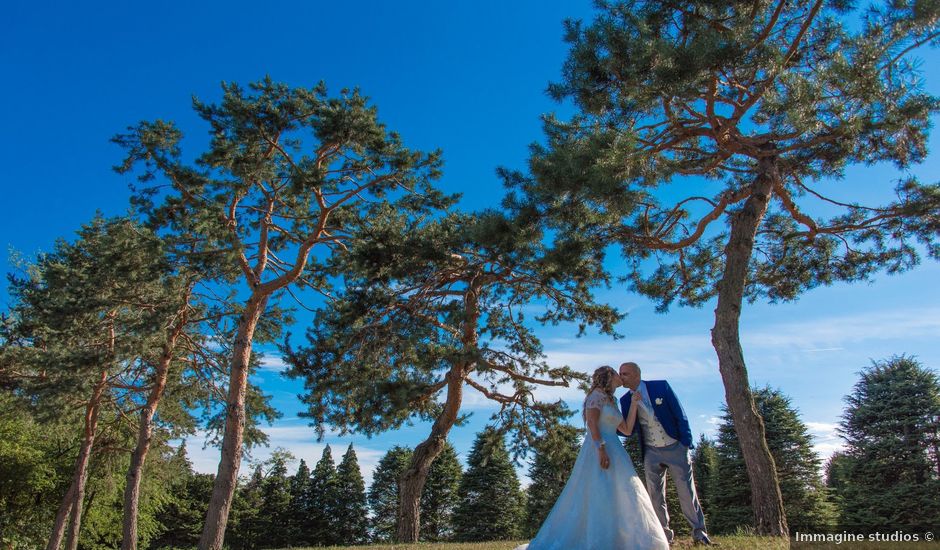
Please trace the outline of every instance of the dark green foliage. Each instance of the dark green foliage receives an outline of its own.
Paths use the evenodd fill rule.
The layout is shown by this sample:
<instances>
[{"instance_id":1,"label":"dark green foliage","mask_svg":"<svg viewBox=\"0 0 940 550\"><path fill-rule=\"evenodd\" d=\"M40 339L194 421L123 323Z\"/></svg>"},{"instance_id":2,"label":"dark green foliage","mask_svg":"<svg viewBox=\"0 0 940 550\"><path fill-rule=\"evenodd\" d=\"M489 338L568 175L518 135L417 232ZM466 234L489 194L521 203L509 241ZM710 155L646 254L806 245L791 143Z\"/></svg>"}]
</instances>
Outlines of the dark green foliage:
<instances>
[{"instance_id":1,"label":"dark green foliage","mask_svg":"<svg viewBox=\"0 0 940 550\"><path fill-rule=\"evenodd\" d=\"M937 7L905 2L900 10L886 1L867 11L836 3L786 2L718 3L702 0L678 3L629 0L601 3L593 22L567 21L566 40L572 45L560 82L549 87L556 99L573 99L578 109L570 121L546 119L547 146L533 145L531 177L506 173L508 184L522 192L520 198L546 212L565 238L591 250L620 245L633 289L657 300L662 310L674 302L698 307L714 296L723 270L727 226L738 206L750 196L763 159L771 158L779 177L757 241L745 290L749 299L790 300L813 286L868 279L877 269L898 272L917 264L918 251L910 242L920 240L930 257L940 256L936 240L940 219L940 185L923 185L905 175L896 188L897 202L869 209L852 200L832 201L819 190L821 179L841 177L848 165L888 161L902 168L925 159L930 118L940 103L924 91L910 45L937 44ZM814 209L814 203L839 213L826 220L805 215L800 202ZM683 185L678 193L658 194L656 190L671 183Z\"/></svg>"},{"instance_id":2,"label":"dark green foliage","mask_svg":"<svg viewBox=\"0 0 940 550\"><path fill-rule=\"evenodd\" d=\"M371 536L374 541L385 542L393 540L396 532L396 524L399 502L399 479L411 460L412 451L406 447L394 446L381 458L373 475L373 479L368 492L368 500L371 513Z\"/></svg>"},{"instance_id":3,"label":"dark green foliage","mask_svg":"<svg viewBox=\"0 0 940 550\"><path fill-rule=\"evenodd\" d=\"M569 425L560 424L548 432L534 447L534 458L529 473L531 483L526 490L527 495L524 530L522 534L530 539L536 534L565 486L581 447L581 431Z\"/></svg>"},{"instance_id":4,"label":"dark green foliage","mask_svg":"<svg viewBox=\"0 0 940 550\"><path fill-rule=\"evenodd\" d=\"M833 454L827 462L825 468L825 482L830 500L835 508L840 525L842 522L842 518L845 516L843 496L848 488L850 481L850 473L853 466L853 459L842 450Z\"/></svg>"},{"instance_id":5,"label":"dark green foliage","mask_svg":"<svg viewBox=\"0 0 940 550\"><path fill-rule=\"evenodd\" d=\"M337 473L330 446L327 444L311 475L308 526L309 537L314 545L332 545L338 543L338 538L336 530L335 514L338 507L339 499Z\"/></svg>"},{"instance_id":6,"label":"dark green foliage","mask_svg":"<svg viewBox=\"0 0 940 550\"><path fill-rule=\"evenodd\" d=\"M708 520L710 509L710 500L718 482L718 455L715 443L702 434L692 453L693 471L698 499Z\"/></svg>"},{"instance_id":7,"label":"dark green foliage","mask_svg":"<svg viewBox=\"0 0 940 550\"><path fill-rule=\"evenodd\" d=\"M0 391L0 545L15 547L41 547L46 541L58 501L70 482L74 459L69 449L76 444L77 436L69 421L40 423L30 412L25 402L4 391ZM44 437L35 437L40 432Z\"/></svg>"},{"instance_id":8,"label":"dark green foliage","mask_svg":"<svg viewBox=\"0 0 940 550\"><path fill-rule=\"evenodd\" d=\"M503 434L490 427L477 435L468 457L468 467L462 478L460 488L461 500L454 519L455 538L460 541L512 540L518 538L522 531L525 503L516 473L506 448Z\"/></svg>"},{"instance_id":9,"label":"dark green foliage","mask_svg":"<svg viewBox=\"0 0 940 550\"><path fill-rule=\"evenodd\" d=\"M290 481L287 475L286 461L288 457L283 454L276 453L272 458L266 475L261 486L261 506L259 510L259 518L264 526L265 537L263 543L264 547L284 547L291 543L290 536L290 530L286 528L289 524L291 496L290 491Z\"/></svg>"},{"instance_id":10,"label":"dark green foliage","mask_svg":"<svg viewBox=\"0 0 940 550\"><path fill-rule=\"evenodd\" d=\"M311 473L305 461L301 459L297 471L290 479L289 491L290 495L290 502L288 510L288 518L286 526L291 544L295 546L307 546L311 544L307 526L310 513L311 487Z\"/></svg>"},{"instance_id":11,"label":"dark green foliage","mask_svg":"<svg viewBox=\"0 0 940 550\"><path fill-rule=\"evenodd\" d=\"M156 514L156 521L161 525L161 529L150 545L154 548L183 548L194 547L198 542L202 529L202 525L211 495L213 480L213 476L209 474L200 474L193 472L186 456L185 445L181 445L177 453L176 461L185 465L178 472L177 476L171 480L168 486L173 498Z\"/></svg>"},{"instance_id":12,"label":"dark green foliage","mask_svg":"<svg viewBox=\"0 0 940 550\"><path fill-rule=\"evenodd\" d=\"M231 523L226 540L227 544L237 550L255 550L263 546L266 534L265 529L269 526L260 512L263 504L262 490L264 483L263 465L259 464L255 468L247 482L239 485L233 502L230 519Z\"/></svg>"},{"instance_id":13,"label":"dark green foliage","mask_svg":"<svg viewBox=\"0 0 940 550\"><path fill-rule=\"evenodd\" d=\"M337 498L331 519L335 526L334 530L337 543L343 545L364 544L368 539L367 507L365 487L354 449L351 443L336 470L336 482L335 487Z\"/></svg>"},{"instance_id":14,"label":"dark green foliage","mask_svg":"<svg viewBox=\"0 0 940 550\"><path fill-rule=\"evenodd\" d=\"M767 443L775 462L788 523L791 532L822 532L835 526L835 514L820 476L820 461L812 447L811 436L787 397L780 391L766 387L754 390L755 405L765 424ZM731 533L738 529L753 526L753 514L750 498L750 488L733 421L726 411L719 429L717 447L718 463L716 483L710 488L708 516L710 529L717 533Z\"/></svg>"},{"instance_id":15,"label":"dark green foliage","mask_svg":"<svg viewBox=\"0 0 940 550\"><path fill-rule=\"evenodd\" d=\"M852 393L846 397L847 406L841 422L841 431L846 442L845 455L838 458L834 468L830 468L830 483L842 506L840 521L843 527L864 530L876 530L885 525L917 531L940 526L940 464L937 453L940 442L940 384L936 373L922 365L912 357L896 356L888 360L875 362L861 373Z\"/></svg>"},{"instance_id":16,"label":"dark green foliage","mask_svg":"<svg viewBox=\"0 0 940 550\"><path fill-rule=\"evenodd\" d=\"M460 501L460 484L463 472L455 450L448 441L441 452L431 465L424 487L420 503L421 515L421 524L420 528L421 540L435 542L453 540L453 516Z\"/></svg>"}]
</instances>

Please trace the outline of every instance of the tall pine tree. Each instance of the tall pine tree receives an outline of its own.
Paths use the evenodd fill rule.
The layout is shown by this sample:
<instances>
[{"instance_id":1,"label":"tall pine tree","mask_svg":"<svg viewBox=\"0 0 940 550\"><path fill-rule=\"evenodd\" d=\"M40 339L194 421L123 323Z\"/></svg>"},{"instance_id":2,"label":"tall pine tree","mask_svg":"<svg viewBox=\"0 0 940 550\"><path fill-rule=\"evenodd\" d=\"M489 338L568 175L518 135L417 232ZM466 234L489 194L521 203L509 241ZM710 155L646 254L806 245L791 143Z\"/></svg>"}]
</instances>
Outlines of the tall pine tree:
<instances>
[{"instance_id":1,"label":"tall pine tree","mask_svg":"<svg viewBox=\"0 0 940 550\"><path fill-rule=\"evenodd\" d=\"M718 456L715 442L709 439L703 433L692 454L693 470L693 475L696 485L697 495L707 519L711 514L710 500L718 480Z\"/></svg>"},{"instance_id":2,"label":"tall pine tree","mask_svg":"<svg viewBox=\"0 0 940 550\"><path fill-rule=\"evenodd\" d=\"M453 516L460 501L460 484L463 472L456 451L448 441L439 455L431 465L421 499L421 540L434 542L451 540L453 536Z\"/></svg>"},{"instance_id":3,"label":"tall pine tree","mask_svg":"<svg viewBox=\"0 0 940 550\"><path fill-rule=\"evenodd\" d=\"M368 536L367 501L364 482L353 445L351 443L337 468L335 488L337 498L331 519L334 523L337 544L346 545L352 545L366 543Z\"/></svg>"},{"instance_id":4,"label":"tall pine tree","mask_svg":"<svg viewBox=\"0 0 940 550\"><path fill-rule=\"evenodd\" d=\"M766 387L753 390L757 410L763 419L767 436L767 443L773 455L790 529L803 532L818 532L830 529L835 525L835 512L828 498L820 473L820 461L812 447L811 436L787 397L780 391ZM726 410L719 428L717 447L718 460L717 481L709 496L710 507L709 514L711 529L719 533L730 533L740 528L751 529L755 527L750 486L747 482L743 459L732 417Z\"/></svg>"},{"instance_id":5,"label":"tall pine tree","mask_svg":"<svg viewBox=\"0 0 940 550\"><path fill-rule=\"evenodd\" d=\"M288 480L286 462L291 458L286 453L276 451L266 465L268 469L261 486L261 506L258 512L265 533L264 546L281 547L287 546L290 542L289 538L290 534L289 525L291 496L290 491L290 480Z\"/></svg>"},{"instance_id":6,"label":"tall pine tree","mask_svg":"<svg viewBox=\"0 0 940 550\"><path fill-rule=\"evenodd\" d=\"M324 83L311 88L295 88L266 79L247 86L224 83L220 103L193 102L194 109L207 125L212 140L202 155L183 155L182 133L174 124L160 120L142 122L113 139L128 152L118 171L125 173L137 170L139 183L132 200L152 227L159 228L215 267L218 282L228 284L245 299L238 311L237 331L231 340L228 388L220 462L199 548L205 550L221 549L242 456L252 345L264 331L259 329L259 321L291 287L312 288L324 293L331 281L323 270L323 258L342 253L357 237L352 225L371 216L372 209L390 207L419 217L450 203L430 185L440 175L441 155L410 150L378 120L377 111L357 90L345 90L337 97L329 97Z\"/></svg>"},{"instance_id":7,"label":"tall pine tree","mask_svg":"<svg viewBox=\"0 0 940 550\"><path fill-rule=\"evenodd\" d=\"M330 446L328 444L324 449L320 458L311 474L308 520L309 536L313 545L334 545L337 541L335 514L338 499L337 484L337 474Z\"/></svg>"},{"instance_id":8,"label":"tall pine tree","mask_svg":"<svg viewBox=\"0 0 940 550\"><path fill-rule=\"evenodd\" d=\"M875 362L863 371L851 394L846 397L847 406L841 422L841 430L846 442L846 468L829 477L842 480L836 486L842 504L841 521L843 527L862 530L870 530L889 526L914 530L934 529L940 524L940 468L936 453L940 431L940 385L937 374L911 357L897 356L885 361Z\"/></svg>"},{"instance_id":9,"label":"tall pine tree","mask_svg":"<svg viewBox=\"0 0 940 550\"><path fill-rule=\"evenodd\" d=\"M412 451L408 447L394 446L386 452L380 460L373 475L373 479L368 492L368 500L371 513L371 538L378 542L386 542L394 540L397 526L397 514L399 506L399 481L401 477L411 460Z\"/></svg>"},{"instance_id":10,"label":"tall pine tree","mask_svg":"<svg viewBox=\"0 0 940 550\"><path fill-rule=\"evenodd\" d=\"M477 435L468 457L468 467L462 478L460 489L461 500L454 521L456 540L463 541L511 540L520 537L524 515L524 499L517 476L506 447L503 434L488 427Z\"/></svg>"},{"instance_id":11,"label":"tall pine tree","mask_svg":"<svg viewBox=\"0 0 940 550\"><path fill-rule=\"evenodd\" d=\"M309 535L307 525L310 509L309 501L311 480L311 473L305 461L301 458L297 471L290 479L290 504L288 512L287 530L289 531L289 546L306 546L310 544Z\"/></svg>"}]
</instances>

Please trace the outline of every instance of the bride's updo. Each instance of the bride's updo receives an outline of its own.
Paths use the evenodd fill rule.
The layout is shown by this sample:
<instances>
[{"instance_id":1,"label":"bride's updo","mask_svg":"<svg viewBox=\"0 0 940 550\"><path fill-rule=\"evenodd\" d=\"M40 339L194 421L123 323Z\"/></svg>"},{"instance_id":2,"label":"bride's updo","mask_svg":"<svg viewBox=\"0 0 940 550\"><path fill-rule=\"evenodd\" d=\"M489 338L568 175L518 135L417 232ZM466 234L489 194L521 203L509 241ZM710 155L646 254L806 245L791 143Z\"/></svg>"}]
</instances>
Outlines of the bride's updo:
<instances>
[{"instance_id":1,"label":"bride's updo","mask_svg":"<svg viewBox=\"0 0 940 550\"><path fill-rule=\"evenodd\" d=\"M587 395L589 396L597 389L606 395L612 403L616 404L616 402L611 385L611 380L618 373L611 367L606 365L600 367L595 370L592 376L592 383Z\"/></svg>"}]
</instances>

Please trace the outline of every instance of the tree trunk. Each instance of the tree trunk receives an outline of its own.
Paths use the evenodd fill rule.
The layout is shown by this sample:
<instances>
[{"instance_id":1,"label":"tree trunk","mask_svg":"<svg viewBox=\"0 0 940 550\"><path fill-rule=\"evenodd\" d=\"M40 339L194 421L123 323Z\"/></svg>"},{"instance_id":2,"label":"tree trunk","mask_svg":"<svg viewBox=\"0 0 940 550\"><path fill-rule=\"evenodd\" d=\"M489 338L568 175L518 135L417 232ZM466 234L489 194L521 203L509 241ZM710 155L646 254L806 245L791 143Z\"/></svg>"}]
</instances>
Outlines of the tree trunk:
<instances>
[{"instance_id":1,"label":"tree trunk","mask_svg":"<svg viewBox=\"0 0 940 550\"><path fill-rule=\"evenodd\" d=\"M409 467L403 474L399 482L399 510L397 526L397 538L399 542L414 543L418 541L420 533L420 500L430 466L443 449L448 433L456 422L462 401L462 394L464 378L469 371L469 365L460 363L454 365L447 375L447 394L443 410L434 423L430 436L415 448ZM477 326L479 318L479 306L477 302L480 288L477 281L472 280L464 298L465 319L462 328L462 344L465 350L476 352L478 343Z\"/></svg>"},{"instance_id":2,"label":"tree trunk","mask_svg":"<svg viewBox=\"0 0 940 550\"><path fill-rule=\"evenodd\" d=\"M253 336L258 320L263 313L270 294L253 294L248 301L239 321L238 330L234 344L227 401L227 411L221 453L221 458L204 527L199 544L199 550L221 550L237 479L242 453L243 435L246 419L245 402Z\"/></svg>"},{"instance_id":3,"label":"tree trunk","mask_svg":"<svg viewBox=\"0 0 940 550\"><path fill-rule=\"evenodd\" d=\"M755 182L753 191L741 210L732 215L730 238L725 250L725 271L718 285L718 300L715 312L715 323L712 333L712 342L717 353L727 401L746 466L751 486L752 502L758 535L789 536L774 460L766 443L764 424L757 410L752 396L739 336L739 323L749 263L752 254L757 231L766 212L774 184L780 176L775 163L777 157L765 157L759 161L759 174Z\"/></svg>"},{"instance_id":4,"label":"tree trunk","mask_svg":"<svg viewBox=\"0 0 940 550\"><path fill-rule=\"evenodd\" d=\"M450 430L456 422L462 400L463 378L462 374L463 368L458 365L448 372L447 396L443 411L435 421L430 436L416 447L409 466L399 481L399 512L397 526L397 541L405 543L414 543L418 541L420 532L420 501L430 466L443 449Z\"/></svg>"},{"instance_id":5,"label":"tree trunk","mask_svg":"<svg viewBox=\"0 0 940 550\"><path fill-rule=\"evenodd\" d=\"M75 483L74 478L62 500L54 521L53 531L45 550L58 550L64 536L68 518L69 518L74 500Z\"/></svg>"},{"instance_id":6,"label":"tree trunk","mask_svg":"<svg viewBox=\"0 0 940 550\"><path fill-rule=\"evenodd\" d=\"M161 356L156 367L150 393L146 404L141 413L136 449L132 454L126 478L124 498L122 550L136 550L140 490L143 468L153 438L153 419L164 392L177 341L187 323L189 303L189 295L187 294L173 326L168 332Z\"/></svg>"},{"instance_id":7,"label":"tree trunk","mask_svg":"<svg viewBox=\"0 0 940 550\"><path fill-rule=\"evenodd\" d=\"M87 405L85 419L83 440L77 460L71 488L65 498L71 497L72 502L69 511L70 519L66 542L66 550L77 550L82 517L82 509L88 473L88 466L96 434L101 398L107 383L108 370L101 372L99 380ZM52 550L57 550L62 536L54 531L48 547Z\"/></svg>"}]
</instances>

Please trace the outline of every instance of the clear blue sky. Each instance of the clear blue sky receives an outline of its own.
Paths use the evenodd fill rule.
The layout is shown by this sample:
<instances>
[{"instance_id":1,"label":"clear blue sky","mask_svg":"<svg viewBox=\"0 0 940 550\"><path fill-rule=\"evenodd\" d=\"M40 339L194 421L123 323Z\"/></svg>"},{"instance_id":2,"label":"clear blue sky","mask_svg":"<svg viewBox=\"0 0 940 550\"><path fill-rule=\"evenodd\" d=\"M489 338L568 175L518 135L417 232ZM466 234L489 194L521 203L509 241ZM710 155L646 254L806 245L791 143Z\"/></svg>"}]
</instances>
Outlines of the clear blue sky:
<instances>
[{"instance_id":1,"label":"clear blue sky","mask_svg":"<svg viewBox=\"0 0 940 550\"><path fill-rule=\"evenodd\" d=\"M565 109L544 96L546 83L557 78L566 53L561 23L565 17L590 17L590 1L494 2L257 2L60 3L15 1L4 4L6 15L0 22L0 105L3 111L0 139L0 184L3 190L0 245L28 254L50 249L56 237L68 237L98 209L115 216L127 209L127 182L109 168L120 160L120 151L107 140L140 119L169 118L196 136L204 132L190 109L190 96L216 100L220 81L248 82L266 76L298 86L311 86L323 79L333 91L357 85L378 106L381 118L413 148L443 148L446 161L443 188L465 194L461 206L470 209L495 206L503 190L493 171L498 166L524 168L528 144L541 138L539 114ZM915 354L928 366L940 366L940 298L938 265L929 263L898 277L879 276L873 284L843 285L811 291L794 304L747 306L742 321L743 339L753 384L776 386L788 394L817 437L817 448L826 456L840 444L832 431L858 371L871 361L899 353ZM616 288L602 296L630 314L619 328L627 337L617 342L595 336L575 341L567 330L542 330L550 360L589 371L599 365L638 360L646 378L668 378L688 411L694 433L712 434L724 393L709 340L713 306L658 315L649 301ZM318 459L322 447L297 413L300 383L281 378L276 356L258 377L285 416L269 430L273 446L282 446L309 462ZM826 187L835 197L887 198L896 175L888 166L849 169L845 180ZM417 444L429 428L421 425L374 438L327 438L334 447L354 442L367 477L383 452L394 443ZM469 426L454 430L451 440L463 455L489 415L489 408L468 389L468 407L476 412ZM937 52L922 52L927 89L940 94L940 62ZM194 440L189 448L198 469L214 472L217 452ZM931 181L939 170L940 156L935 154L914 172ZM578 408L581 397L573 390L562 395ZM253 458L264 458L269 451L259 450ZM6 253L2 270L10 270Z\"/></svg>"}]
</instances>

